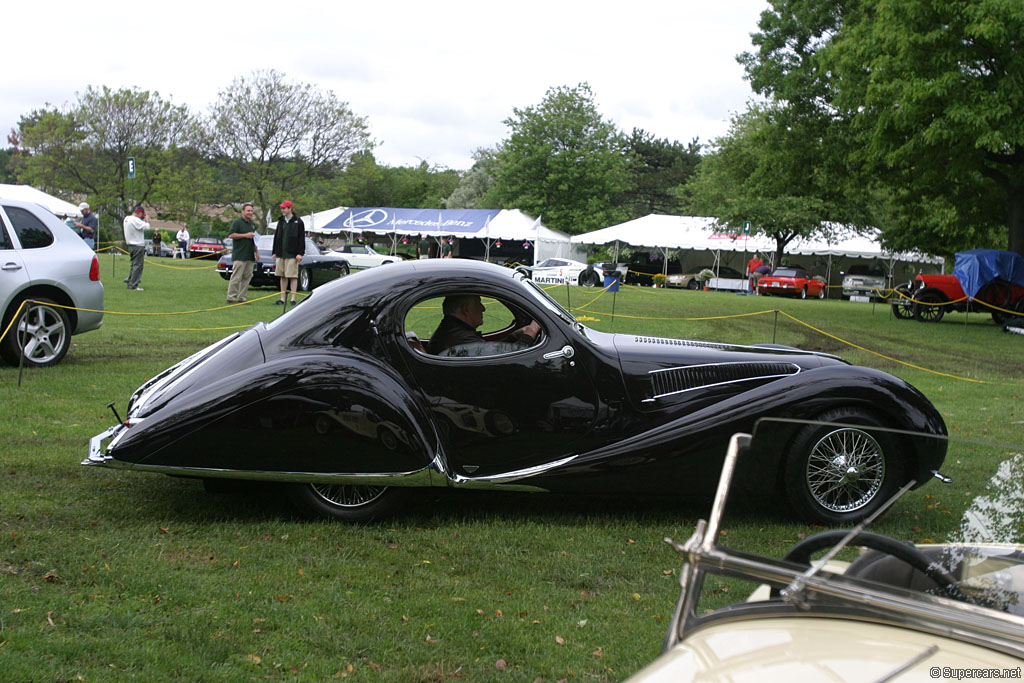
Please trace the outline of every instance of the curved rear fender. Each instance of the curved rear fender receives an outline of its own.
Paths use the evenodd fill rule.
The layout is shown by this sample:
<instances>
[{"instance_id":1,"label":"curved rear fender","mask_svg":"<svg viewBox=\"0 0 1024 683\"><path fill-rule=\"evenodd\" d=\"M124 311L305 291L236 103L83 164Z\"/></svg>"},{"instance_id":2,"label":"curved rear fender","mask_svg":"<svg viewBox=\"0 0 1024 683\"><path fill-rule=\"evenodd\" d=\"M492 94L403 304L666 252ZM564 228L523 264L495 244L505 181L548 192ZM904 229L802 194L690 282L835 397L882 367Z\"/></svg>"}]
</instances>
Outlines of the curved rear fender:
<instances>
[{"instance_id":1,"label":"curved rear fender","mask_svg":"<svg viewBox=\"0 0 1024 683\"><path fill-rule=\"evenodd\" d=\"M172 400L131 428L107 450L116 460L163 468L212 469L245 472L388 473L416 471L428 466L436 454L437 442L431 422L401 378L379 360L361 352L343 349L287 355L242 371Z\"/></svg>"}]
</instances>

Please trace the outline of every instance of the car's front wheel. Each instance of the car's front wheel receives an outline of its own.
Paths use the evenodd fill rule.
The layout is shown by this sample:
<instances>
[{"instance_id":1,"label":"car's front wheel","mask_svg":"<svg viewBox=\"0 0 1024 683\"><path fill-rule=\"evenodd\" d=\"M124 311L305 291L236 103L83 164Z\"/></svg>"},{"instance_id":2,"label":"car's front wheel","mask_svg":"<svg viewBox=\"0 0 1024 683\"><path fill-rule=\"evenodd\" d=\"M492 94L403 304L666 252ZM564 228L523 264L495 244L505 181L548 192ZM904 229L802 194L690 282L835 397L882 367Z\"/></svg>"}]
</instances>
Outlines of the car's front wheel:
<instances>
[{"instance_id":1,"label":"car's front wheel","mask_svg":"<svg viewBox=\"0 0 1024 683\"><path fill-rule=\"evenodd\" d=\"M0 347L0 354L9 364L16 365L22 362L28 366L43 367L58 364L68 351L72 334L70 319L67 312L50 299L39 298L30 301L26 301L15 323L10 328ZM20 301L13 304L12 310L17 310Z\"/></svg>"},{"instance_id":2,"label":"car's front wheel","mask_svg":"<svg viewBox=\"0 0 1024 683\"><path fill-rule=\"evenodd\" d=\"M383 518L392 514L401 507L410 494L410 489L373 485L307 483L288 485L288 494L291 501L298 509L309 516L347 522L360 522Z\"/></svg>"},{"instance_id":3,"label":"car's front wheel","mask_svg":"<svg viewBox=\"0 0 1024 683\"><path fill-rule=\"evenodd\" d=\"M799 294L799 298L801 299L805 299L807 298L808 290L806 284L801 290Z\"/></svg>"},{"instance_id":4,"label":"car's front wheel","mask_svg":"<svg viewBox=\"0 0 1024 683\"><path fill-rule=\"evenodd\" d=\"M900 286L894 289L892 295L894 298L892 305L892 313L899 319L910 319L914 317L914 308L913 293L907 286Z\"/></svg>"},{"instance_id":5,"label":"car's front wheel","mask_svg":"<svg viewBox=\"0 0 1024 683\"><path fill-rule=\"evenodd\" d=\"M595 270L584 270L579 277L579 285L586 287L594 287L600 285L600 277Z\"/></svg>"},{"instance_id":6,"label":"car's front wheel","mask_svg":"<svg viewBox=\"0 0 1024 683\"><path fill-rule=\"evenodd\" d=\"M298 283L298 288L300 291L307 292L311 290L312 286L312 279L310 271L308 268L301 268L299 272Z\"/></svg>"},{"instance_id":7,"label":"car's front wheel","mask_svg":"<svg viewBox=\"0 0 1024 683\"><path fill-rule=\"evenodd\" d=\"M814 523L830 525L846 525L855 523L872 513L892 496L898 487L903 473L903 462L899 459L896 442L891 435L874 428L883 426L881 422L871 414L861 409L845 408L828 411L820 416L817 421L831 424L810 424L803 428L794 440L785 464L784 477L785 490L791 505L800 516Z\"/></svg>"}]
</instances>

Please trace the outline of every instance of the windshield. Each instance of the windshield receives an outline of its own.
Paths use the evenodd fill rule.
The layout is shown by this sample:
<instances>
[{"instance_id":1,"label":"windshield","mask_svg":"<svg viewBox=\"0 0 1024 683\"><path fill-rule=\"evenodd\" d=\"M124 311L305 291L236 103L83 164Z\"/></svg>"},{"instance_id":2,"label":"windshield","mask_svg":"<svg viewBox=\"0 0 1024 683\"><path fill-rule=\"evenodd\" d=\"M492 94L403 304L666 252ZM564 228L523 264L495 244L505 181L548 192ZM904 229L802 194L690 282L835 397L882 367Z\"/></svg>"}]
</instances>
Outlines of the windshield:
<instances>
[{"instance_id":1,"label":"windshield","mask_svg":"<svg viewBox=\"0 0 1024 683\"><path fill-rule=\"evenodd\" d=\"M565 309L537 284L521 274L516 274L527 286L528 290L540 304L566 322L572 324L576 323L575 317Z\"/></svg>"}]
</instances>

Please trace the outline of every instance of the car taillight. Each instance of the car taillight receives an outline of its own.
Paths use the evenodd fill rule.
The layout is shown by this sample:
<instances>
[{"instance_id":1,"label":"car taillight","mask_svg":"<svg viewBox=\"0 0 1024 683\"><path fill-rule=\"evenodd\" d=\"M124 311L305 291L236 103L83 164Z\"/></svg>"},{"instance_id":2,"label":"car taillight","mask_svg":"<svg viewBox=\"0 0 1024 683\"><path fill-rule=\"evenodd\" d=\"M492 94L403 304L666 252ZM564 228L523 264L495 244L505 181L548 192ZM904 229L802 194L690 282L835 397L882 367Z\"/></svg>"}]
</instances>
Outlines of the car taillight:
<instances>
[{"instance_id":1,"label":"car taillight","mask_svg":"<svg viewBox=\"0 0 1024 683\"><path fill-rule=\"evenodd\" d=\"M99 266L98 257L94 255L90 268L89 275L89 279L92 281L100 281L100 270Z\"/></svg>"}]
</instances>

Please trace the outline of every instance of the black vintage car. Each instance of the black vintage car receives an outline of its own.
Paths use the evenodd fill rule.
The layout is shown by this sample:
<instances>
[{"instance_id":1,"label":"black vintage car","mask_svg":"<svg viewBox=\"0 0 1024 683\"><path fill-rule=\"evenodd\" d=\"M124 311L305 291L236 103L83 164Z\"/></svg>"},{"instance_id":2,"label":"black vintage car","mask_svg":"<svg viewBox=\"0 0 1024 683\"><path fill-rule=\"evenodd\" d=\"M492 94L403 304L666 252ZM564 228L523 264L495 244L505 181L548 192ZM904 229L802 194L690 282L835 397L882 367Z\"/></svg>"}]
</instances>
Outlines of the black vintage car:
<instances>
[{"instance_id":1,"label":"black vintage car","mask_svg":"<svg viewBox=\"0 0 1024 683\"><path fill-rule=\"evenodd\" d=\"M333 252L322 254L313 241L308 236L305 240L305 252L299 266L298 290L307 292L318 286L334 279L348 275L351 269L347 260L342 256ZM254 265L254 273L250 285L254 287L278 287L280 282L276 272L276 262L272 256L273 242L273 235L258 235L256 243L260 259ZM229 252L219 258L216 270L224 280L230 279L233 263L231 253Z\"/></svg>"},{"instance_id":2,"label":"black vintage car","mask_svg":"<svg viewBox=\"0 0 1024 683\"><path fill-rule=\"evenodd\" d=\"M466 260L422 260L359 272L314 291L307 302L267 324L259 324L197 353L146 382L129 400L126 419L91 439L86 464L203 478L263 479L286 483L293 501L306 512L346 520L367 519L392 511L415 486L631 494L711 495L729 436L762 416L819 420L826 425L777 421L777 443L790 444L783 459L771 453L753 454L747 483L762 492L783 495L801 516L823 523L845 523L865 517L909 479L924 484L945 457L945 444L891 433L874 436L856 425L883 426L928 434L945 434L945 423L930 402L912 386L886 373L848 364L834 356L778 346L746 346L593 331L577 321L537 285L513 270ZM483 339L433 355L423 349L439 320L444 296L467 293L481 296L486 308ZM531 320L541 328L531 346L494 340Z\"/></svg>"}]
</instances>

